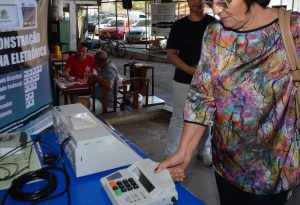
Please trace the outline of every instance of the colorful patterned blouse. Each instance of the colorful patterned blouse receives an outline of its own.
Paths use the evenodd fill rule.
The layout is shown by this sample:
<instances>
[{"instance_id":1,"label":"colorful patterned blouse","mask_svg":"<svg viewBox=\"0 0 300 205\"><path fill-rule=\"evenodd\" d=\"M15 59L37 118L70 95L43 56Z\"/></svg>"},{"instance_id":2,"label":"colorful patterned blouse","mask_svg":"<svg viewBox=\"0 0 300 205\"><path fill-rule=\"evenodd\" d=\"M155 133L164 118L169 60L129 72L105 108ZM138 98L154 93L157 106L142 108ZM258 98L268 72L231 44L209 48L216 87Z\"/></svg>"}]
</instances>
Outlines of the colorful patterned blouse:
<instances>
[{"instance_id":1,"label":"colorful patterned blouse","mask_svg":"<svg viewBox=\"0 0 300 205\"><path fill-rule=\"evenodd\" d=\"M199 65L199 73L194 75L184 110L184 118L186 122L198 123L206 126L212 118L215 124L215 129L213 139L213 161L216 172L244 191L257 194L268 194L277 193L287 190L300 183L300 137L295 127L296 118L295 109L295 93L296 89L289 74L290 66L285 53L277 19L269 24L261 28L245 32L226 30L219 22L209 26L205 33L201 59ZM291 19L291 27L295 40L300 37L300 14L293 11ZM300 49L297 53L300 57Z\"/></svg>"}]
</instances>

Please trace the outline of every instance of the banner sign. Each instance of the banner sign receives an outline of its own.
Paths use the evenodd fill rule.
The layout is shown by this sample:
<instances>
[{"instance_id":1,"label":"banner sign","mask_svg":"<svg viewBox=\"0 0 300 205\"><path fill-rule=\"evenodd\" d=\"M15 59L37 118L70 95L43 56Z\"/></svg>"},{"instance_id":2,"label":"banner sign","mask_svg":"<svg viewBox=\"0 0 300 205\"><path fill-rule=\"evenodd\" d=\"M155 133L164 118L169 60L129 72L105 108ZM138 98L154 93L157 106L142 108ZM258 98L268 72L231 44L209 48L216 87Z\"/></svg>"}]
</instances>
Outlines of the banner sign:
<instances>
[{"instance_id":1,"label":"banner sign","mask_svg":"<svg viewBox=\"0 0 300 205\"><path fill-rule=\"evenodd\" d=\"M176 3L152 3L151 5L151 9L152 29L152 34L150 35L157 36L168 36L171 28L173 24L175 21L176 15L175 11L176 7Z\"/></svg>"},{"instance_id":2,"label":"banner sign","mask_svg":"<svg viewBox=\"0 0 300 205\"><path fill-rule=\"evenodd\" d=\"M22 126L32 119L37 117L40 113L49 108L52 101L49 73L49 55L47 29L48 21L48 0L0 0L0 91L0 133L12 131Z\"/></svg>"}]
</instances>

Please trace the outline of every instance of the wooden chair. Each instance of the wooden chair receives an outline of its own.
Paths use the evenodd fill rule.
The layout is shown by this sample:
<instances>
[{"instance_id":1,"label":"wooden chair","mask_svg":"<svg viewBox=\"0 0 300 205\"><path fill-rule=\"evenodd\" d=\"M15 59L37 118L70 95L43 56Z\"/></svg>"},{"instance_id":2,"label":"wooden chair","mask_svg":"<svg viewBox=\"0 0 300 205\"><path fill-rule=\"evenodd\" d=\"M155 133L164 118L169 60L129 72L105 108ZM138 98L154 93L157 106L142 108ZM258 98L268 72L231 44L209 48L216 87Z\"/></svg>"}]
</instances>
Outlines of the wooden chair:
<instances>
[{"instance_id":1,"label":"wooden chair","mask_svg":"<svg viewBox=\"0 0 300 205\"><path fill-rule=\"evenodd\" d=\"M139 108L139 93L143 95L143 98L145 98L145 104L144 102L143 106L148 106L148 102L149 84L150 80L146 78L134 77L136 78L130 78L132 79L122 81L123 101L121 108L121 110L125 110L125 106L126 98L127 96L131 95L133 100L132 101L132 105L133 109L135 109ZM141 93L142 89L145 85L146 89L145 95L144 95Z\"/></svg>"},{"instance_id":2,"label":"wooden chair","mask_svg":"<svg viewBox=\"0 0 300 205\"><path fill-rule=\"evenodd\" d=\"M106 113L109 112L108 109L108 96L109 90L103 88L100 92L103 92L102 107L102 113ZM117 112L117 101L118 87L118 83L117 78L114 82L113 91L113 111L110 112ZM93 83L92 86L92 110L95 114L96 109L95 108L96 103L95 92L95 83Z\"/></svg>"},{"instance_id":3,"label":"wooden chair","mask_svg":"<svg viewBox=\"0 0 300 205\"><path fill-rule=\"evenodd\" d=\"M147 71L150 70L151 70L151 94L153 97L154 93L154 68L155 67L146 65L136 62L130 62L132 63L125 64L123 65L124 69L124 76L126 76L128 67L129 69L129 74L130 78L139 77L143 78L147 78ZM142 94L145 95L145 87L142 87Z\"/></svg>"},{"instance_id":4,"label":"wooden chair","mask_svg":"<svg viewBox=\"0 0 300 205\"><path fill-rule=\"evenodd\" d=\"M124 67L124 75L128 74L127 73L127 69L129 68L129 72L130 78L138 77L147 78L147 71L150 70L151 70L151 94L147 94L149 95L147 99L147 106L164 105L166 101L154 95L154 68L156 67L145 65L140 63L134 62L130 62L132 63L125 64ZM143 84L140 92L144 97L146 93L146 89L145 84ZM146 103L145 101L144 99L144 103ZM121 92L123 91L118 91Z\"/></svg>"}]
</instances>

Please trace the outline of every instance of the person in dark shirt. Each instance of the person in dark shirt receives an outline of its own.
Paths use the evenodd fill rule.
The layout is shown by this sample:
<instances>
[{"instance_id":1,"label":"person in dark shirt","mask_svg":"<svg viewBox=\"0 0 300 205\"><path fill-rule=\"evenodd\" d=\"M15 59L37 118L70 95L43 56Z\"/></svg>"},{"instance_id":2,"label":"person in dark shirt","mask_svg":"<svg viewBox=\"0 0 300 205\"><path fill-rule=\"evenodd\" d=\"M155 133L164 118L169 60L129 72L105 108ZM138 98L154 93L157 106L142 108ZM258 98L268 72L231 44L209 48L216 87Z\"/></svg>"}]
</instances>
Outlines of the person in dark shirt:
<instances>
[{"instance_id":1,"label":"person in dark shirt","mask_svg":"<svg viewBox=\"0 0 300 205\"><path fill-rule=\"evenodd\" d=\"M204 32L208 24L216 20L215 18L209 15L204 13L204 3L200 0L188 0L188 5L190 9L190 15L176 21L173 25L171 29L167 43L167 55L168 59L175 67L175 72L172 86L173 94L173 111L169 126L167 138L167 146L164 154L168 156L175 152L179 144L180 138L183 128L183 110L184 104L190 84L200 58L202 41ZM212 164L211 159L211 150L210 137L201 144L206 144L204 148L200 147L201 151L199 154L203 159L204 164L208 166ZM207 130L207 136L210 136L210 126Z\"/></svg>"}]
</instances>

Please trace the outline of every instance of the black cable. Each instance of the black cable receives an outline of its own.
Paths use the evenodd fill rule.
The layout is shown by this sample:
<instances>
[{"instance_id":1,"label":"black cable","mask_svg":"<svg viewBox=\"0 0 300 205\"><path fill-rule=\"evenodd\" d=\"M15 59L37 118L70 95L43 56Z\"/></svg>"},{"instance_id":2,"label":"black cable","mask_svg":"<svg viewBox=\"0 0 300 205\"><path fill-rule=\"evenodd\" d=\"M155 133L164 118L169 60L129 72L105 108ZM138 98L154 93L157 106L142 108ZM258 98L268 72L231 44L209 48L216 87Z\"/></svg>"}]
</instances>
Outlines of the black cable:
<instances>
[{"instance_id":1,"label":"black cable","mask_svg":"<svg viewBox=\"0 0 300 205\"><path fill-rule=\"evenodd\" d=\"M71 137L67 137L62 143L60 149L60 158L62 162L63 168L55 167L47 167L34 171L24 174L14 180L13 181L11 186L4 196L1 202L1 205L4 205L7 198L10 194L13 199L23 201L34 201L30 204L35 204L39 203L61 196L66 193L68 198L68 204L71 205L70 182L70 178L66 170L63 158L64 154L64 150L67 144L71 139ZM37 180L45 180L49 182L40 189L32 192L22 192L23 187L30 182ZM57 178L52 172L48 171L51 170L58 171L63 173L65 178L65 189L58 193L51 196L52 193L56 190L57 186Z\"/></svg>"},{"instance_id":2,"label":"black cable","mask_svg":"<svg viewBox=\"0 0 300 205\"><path fill-rule=\"evenodd\" d=\"M43 168L39 170L26 173L14 180L13 180L12 184L10 188L10 193L12 197L16 200L23 201L33 201L43 199L47 197L49 195L54 192L57 186L57 180L56 176L52 173L47 171L47 170ZM22 192L23 187L28 183L37 180L44 180L48 181L48 183L38 190L31 192Z\"/></svg>"},{"instance_id":3,"label":"black cable","mask_svg":"<svg viewBox=\"0 0 300 205\"><path fill-rule=\"evenodd\" d=\"M8 175L2 178L0 178L0 181L4 181L10 179L12 175L13 176L15 175L11 173L11 172L12 171L7 168L3 166L11 165L16 166L14 173L16 173L18 170L19 169L19 165L16 163L3 163L5 164L0 164L0 169L3 169L8 172Z\"/></svg>"},{"instance_id":4,"label":"black cable","mask_svg":"<svg viewBox=\"0 0 300 205\"><path fill-rule=\"evenodd\" d=\"M44 156L43 154L44 163L47 164L54 166L58 166L59 160L59 151L55 148L51 144L47 142L42 139L39 144L40 144L42 151L43 149ZM52 160L54 162L52 163L47 163L45 157L44 159L45 155L52 156L52 159L48 159L48 160ZM49 148L50 152L46 153L44 152L44 148ZM45 145L47 146L42 146Z\"/></svg>"},{"instance_id":5,"label":"black cable","mask_svg":"<svg viewBox=\"0 0 300 205\"><path fill-rule=\"evenodd\" d=\"M46 197L47 198L41 199L37 201L32 202L30 205L33 205L39 203L56 198L61 196L67 193L68 197L68 204L70 205L71 201L70 192L70 178L68 174L64 169L57 167L47 167L42 169L51 170L55 170L60 172L64 174L65 180L65 189L62 191L54 195Z\"/></svg>"},{"instance_id":6,"label":"black cable","mask_svg":"<svg viewBox=\"0 0 300 205\"><path fill-rule=\"evenodd\" d=\"M60 159L62 163L63 168L66 170L64 159L63 157L65 152L65 148L68 143L71 139L70 135L69 137L66 138L62 141L60 149Z\"/></svg>"},{"instance_id":7,"label":"black cable","mask_svg":"<svg viewBox=\"0 0 300 205\"><path fill-rule=\"evenodd\" d=\"M173 196L171 199L171 200L173 203L173 205L177 205L177 199Z\"/></svg>"},{"instance_id":8,"label":"black cable","mask_svg":"<svg viewBox=\"0 0 300 205\"><path fill-rule=\"evenodd\" d=\"M0 166L0 171L2 169L6 171L8 174L8 175L3 178L0 178L0 181L4 181L3 180L11 175L11 173L9 169L5 167ZM2 171L2 173L3 173L3 172Z\"/></svg>"},{"instance_id":9,"label":"black cable","mask_svg":"<svg viewBox=\"0 0 300 205\"><path fill-rule=\"evenodd\" d=\"M62 142L60 146L60 159L62 163L63 169L62 168L54 167L47 167L47 169L58 169L62 172L64 173L65 179L65 183L66 185L64 190L59 193L41 200L31 203L31 205L38 203L55 198L56 198L63 195L63 194L67 193L68 201L68 205L72 204L71 203L70 185L70 178L67 172L63 157L65 152L65 150L64 152L66 146L71 139L70 135L69 137L65 138Z\"/></svg>"}]
</instances>

